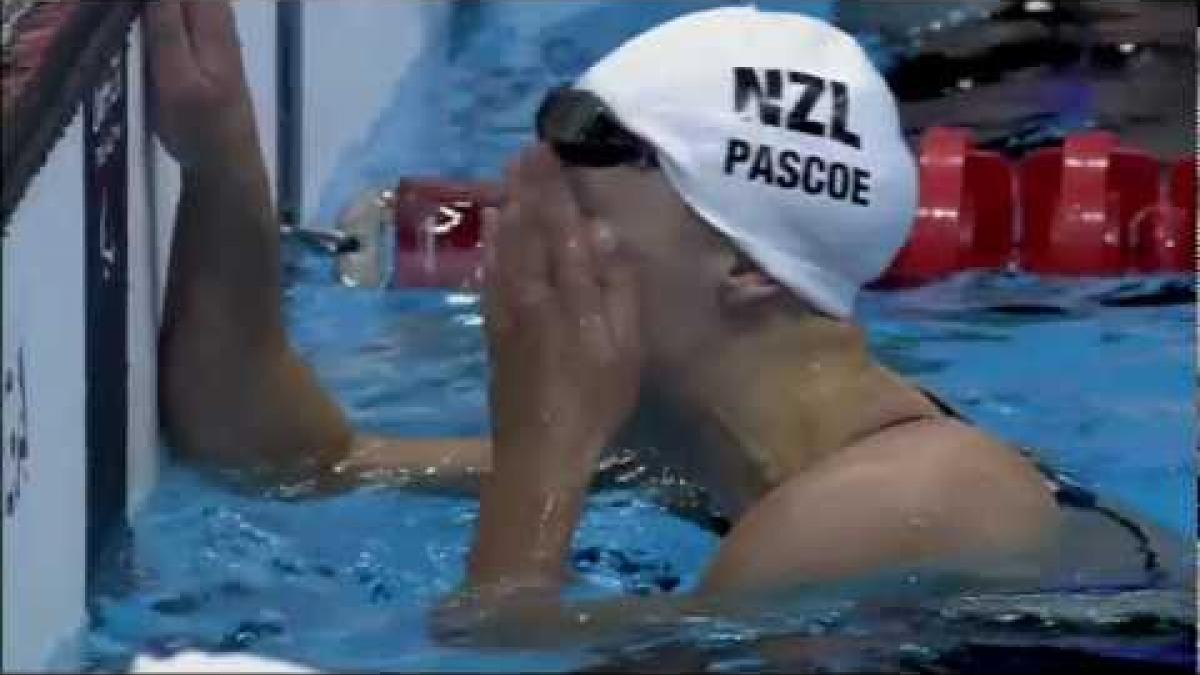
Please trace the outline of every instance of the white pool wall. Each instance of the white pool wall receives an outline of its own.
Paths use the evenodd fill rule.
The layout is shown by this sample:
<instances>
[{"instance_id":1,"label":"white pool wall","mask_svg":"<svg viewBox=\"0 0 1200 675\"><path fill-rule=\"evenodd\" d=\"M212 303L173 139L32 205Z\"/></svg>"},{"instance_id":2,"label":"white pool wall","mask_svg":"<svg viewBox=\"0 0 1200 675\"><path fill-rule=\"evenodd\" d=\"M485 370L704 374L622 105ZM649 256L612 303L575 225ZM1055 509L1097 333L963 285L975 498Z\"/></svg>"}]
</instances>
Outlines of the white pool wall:
<instances>
[{"instance_id":1,"label":"white pool wall","mask_svg":"<svg viewBox=\"0 0 1200 675\"><path fill-rule=\"evenodd\" d=\"M15 512L3 514L3 671L38 668L58 640L81 623L83 616L85 533L83 240L80 231L83 208L82 124L77 118L32 184L10 222L10 230L3 243L3 372L16 373L24 360L25 387L15 386L4 398L3 484L6 498L20 490ZM25 434L30 444L28 461L21 462L11 455L8 438ZM21 408L26 410L27 424L20 423Z\"/></svg>"}]
</instances>

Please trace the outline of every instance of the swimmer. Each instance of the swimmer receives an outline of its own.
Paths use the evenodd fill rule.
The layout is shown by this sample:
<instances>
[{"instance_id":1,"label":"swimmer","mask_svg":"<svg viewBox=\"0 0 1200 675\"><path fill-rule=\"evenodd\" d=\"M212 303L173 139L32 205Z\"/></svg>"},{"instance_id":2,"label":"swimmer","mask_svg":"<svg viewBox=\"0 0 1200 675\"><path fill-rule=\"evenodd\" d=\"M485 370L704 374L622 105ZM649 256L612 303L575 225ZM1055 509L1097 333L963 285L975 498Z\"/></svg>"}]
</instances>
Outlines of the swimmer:
<instances>
[{"instance_id":1,"label":"swimmer","mask_svg":"<svg viewBox=\"0 0 1200 675\"><path fill-rule=\"evenodd\" d=\"M916 171L887 86L852 38L816 19L743 7L697 12L649 30L600 60L572 86L550 92L536 117L538 142L513 161L505 176L503 209L487 211L484 303L493 434L487 439L383 439L358 435L288 341L281 308L279 237L230 8L226 3L170 0L148 7L157 130L183 175L160 351L162 419L170 444L183 458L281 481L307 480L329 490L351 485L355 476L435 467L440 478L468 482L477 472L481 511L461 602L498 611L558 610L571 544L599 458L618 438L667 450L674 469L706 487L730 526L694 597L833 584L890 570L927 566L980 579L980 584L1190 584L1185 549L1164 532L1109 507L970 423L873 359L851 312L857 290L884 270L907 236L915 205Z\"/></svg>"}]
</instances>

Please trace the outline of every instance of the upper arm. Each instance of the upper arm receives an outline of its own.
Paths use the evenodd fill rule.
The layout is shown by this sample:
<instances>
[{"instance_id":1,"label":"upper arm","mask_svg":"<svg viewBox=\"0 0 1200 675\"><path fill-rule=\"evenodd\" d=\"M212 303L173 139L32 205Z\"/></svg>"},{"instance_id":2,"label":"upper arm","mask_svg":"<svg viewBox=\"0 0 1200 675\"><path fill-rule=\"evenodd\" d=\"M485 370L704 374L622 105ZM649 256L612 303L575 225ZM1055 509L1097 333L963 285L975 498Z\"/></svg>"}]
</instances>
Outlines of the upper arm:
<instances>
[{"instance_id":1,"label":"upper arm","mask_svg":"<svg viewBox=\"0 0 1200 675\"><path fill-rule=\"evenodd\" d=\"M473 491L478 473L490 467L490 442L485 438L384 438L355 434L335 399L320 386L311 370L296 356L263 356L258 360L207 374L193 371L185 381L167 385L176 390L166 403L169 441L186 456L224 469L248 469L267 482L314 481L324 490L350 488L368 481L393 481L416 486L434 486Z\"/></svg>"},{"instance_id":2,"label":"upper arm","mask_svg":"<svg viewBox=\"0 0 1200 675\"><path fill-rule=\"evenodd\" d=\"M349 451L353 435L339 406L319 384L310 369L284 345L274 349L241 349L209 331L180 331L171 338L177 343L166 355L160 373L161 404L167 441L184 457L224 469L248 470L273 480L306 480Z\"/></svg>"},{"instance_id":3,"label":"upper arm","mask_svg":"<svg viewBox=\"0 0 1200 675\"><path fill-rule=\"evenodd\" d=\"M935 426L883 441L872 441L877 447L846 449L846 454L863 458L811 472L775 489L741 519L724 543L704 583L705 590L738 589L809 582L825 582L961 556L1018 554L1039 545L1053 517L1053 503L1037 475L1009 452L976 432Z\"/></svg>"}]
</instances>

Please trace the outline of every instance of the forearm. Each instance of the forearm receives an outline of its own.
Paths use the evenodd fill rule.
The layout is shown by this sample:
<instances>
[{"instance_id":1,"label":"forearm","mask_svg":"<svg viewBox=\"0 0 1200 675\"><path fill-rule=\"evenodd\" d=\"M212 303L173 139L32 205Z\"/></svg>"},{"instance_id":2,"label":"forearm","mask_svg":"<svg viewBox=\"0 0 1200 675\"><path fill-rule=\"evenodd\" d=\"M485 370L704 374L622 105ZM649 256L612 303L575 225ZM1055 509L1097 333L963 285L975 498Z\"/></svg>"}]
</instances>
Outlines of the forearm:
<instances>
[{"instance_id":1,"label":"forearm","mask_svg":"<svg viewBox=\"0 0 1200 675\"><path fill-rule=\"evenodd\" d=\"M582 639L593 640L629 632L630 625L627 602L616 600L576 606L563 605L560 596L568 577L567 561L571 542L581 515L586 494L586 482L568 488L512 469L495 470L481 479L480 516L476 537L469 559L466 585L438 608L433 621L433 633L443 642L466 642L475 646L527 648ZM650 619L644 612L637 616Z\"/></svg>"},{"instance_id":2,"label":"forearm","mask_svg":"<svg viewBox=\"0 0 1200 675\"><path fill-rule=\"evenodd\" d=\"M567 577L566 562L574 532L579 522L586 498L590 469L581 469L558 475L539 473L538 468L516 466L499 461L481 480L480 499L480 519L469 561L467 591L483 603L497 601L513 592L534 591L552 596L559 592Z\"/></svg>"},{"instance_id":3,"label":"forearm","mask_svg":"<svg viewBox=\"0 0 1200 675\"><path fill-rule=\"evenodd\" d=\"M585 460L591 453L562 452L545 438L518 440L498 434L490 472L480 478L480 516L468 564L465 587L441 604L434 618L434 633L443 641L465 640L470 643L521 648L579 638L626 632L630 627L627 601L617 600L574 606L562 604L560 596L569 574L567 563L573 536L582 516L593 468ZM678 616L679 598L665 603L638 603L639 608L664 610L669 616ZM523 456L512 451L522 442L540 452L524 455L525 463L512 460ZM644 611L638 615L653 622L654 618ZM589 618L585 623L578 620L581 613Z\"/></svg>"},{"instance_id":4,"label":"forearm","mask_svg":"<svg viewBox=\"0 0 1200 675\"><path fill-rule=\"evenodd\" d=\"M166 308L160 344L161 391L165 426L170 443L187 456L235 468L253 466L281 478L310 478L346 450L352 437L342 414L288 344L282 314L282 279L277 226L274 219L266 171L252 130L228 137L228 143L183 169L183 184L172 251Z\"/></svg>"},{"instance_id":5,"label":"forearm","mask_svg":"<svg viewBox=\"0 0 1200 675\"><path fill-rule=\"evenodd\" d=\"M180 329L214 331L219 338L233 340L252 350L268 346L277 350L285 339L281 309L281 272L278 230L270 197L266 171L253 132L244 132L229 140L227 152L214 151L209 158L182 169L182 188L178 206L169 277L164 333L167 337Z\"/></svg>"}]
</instances>

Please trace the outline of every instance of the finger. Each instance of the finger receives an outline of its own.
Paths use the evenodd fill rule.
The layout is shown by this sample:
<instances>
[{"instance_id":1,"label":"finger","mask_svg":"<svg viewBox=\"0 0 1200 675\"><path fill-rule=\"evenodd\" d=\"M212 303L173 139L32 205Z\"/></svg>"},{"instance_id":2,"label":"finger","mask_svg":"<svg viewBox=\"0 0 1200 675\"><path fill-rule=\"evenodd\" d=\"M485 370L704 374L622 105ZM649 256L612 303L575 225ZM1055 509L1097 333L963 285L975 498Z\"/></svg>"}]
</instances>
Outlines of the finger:
<instances>
[{"instance_id":1,"label":"finger","mask_svg":"<svg viewBox=\"0 0 1200 675\"><path fill-rule=\"evenodd\" d=\"M539 224L549 230L556 236L565 229L568 233L577 233L583 229L583 216L568 183L560 162L546 144L539 143L527 153L524 177L526 191L536 194L540 214L546 217L539 219Z\"/></svg>"},{"instance_id":2,"label":"finger","mask_svg":"<svg viewBox=\"0 0 1200 675\"><path fill-rule=\"evenodd\" d=\"M183 10L179 0L161 0L149 4L145 17L145 25L150 55L151 73L157 87L168 87L195 73L196 66L183 14Z\"/></svg>"},{"instance_id":3,"label":"finger","mask_svg":"<svg viewBox=\"0 0 1200 675\"><path fill-rule=\"evenodd\" d=\"M539 203L539 194L530 188L529 153L522 153L510 169L510 183L514 188L501 212L502 216L498 228L498 265L505 283L513 287L532 284L547 287L551 285L549 252L546 234L537 224Z\"/></svg>"},{"instance_id":4,"label":"finger","mask_svg":"<svg viewBox=\"0 0 1200 675\"><path fill-rule=\"evenodd\" d=\"M539 214L534 218L544 232L550 247L551 279L562 295L565 306L582 322L595 322L603 315L602 296L599 285L591 239L588 235L584 220L559 164L545 146L539 146L532 154L530 160L530 174L538 193Z\"/></svg>"},{"instance_id":5,"label":"finger","mask_svg":"<svg viewBox=\"0 0 1200 675\"><path fill-rule=\"evenodd\" d=\"M240 47L233 10L227 0L189 0L183 5L184 17L187 24L196 61L208 72L240 72L241 66Z\"/></svg>"},{"instance_id":6,"label":"finger","mask_svg":"<svg viewBox=\"0 0 1200 675\"><path fill-rule=\"evenodd\" d=\"M626 248L621 245L611 228L607 224L600 222L595 225L595 248L600 261L605 308L613 341L619 352L626 355L637 354L640 341L640 323L638 287L636 267Z\"/></svg>"},{"instance_id":7,"label":"finger","mask_svg":"<svg viewBox=\"0 0 1200 675\"><path fill-rule=\"evenodd\" d=\"M554 307L552 290L547 280L544 249L536 232L525 227L524 207L519 200L511 200L500 212L498 223L495 225L494 254L488 287L491 294L488 300L492 313L498 317L496 327L507 328L515 326L521 314L540 314Z\"/></svg>"},{"instance_id":8,"label":"finger","mask_svg":"<svg viewBox=\"0 0 1200 675\"><path fill-rule=\"evenodd\" d=\"M481 215L482 225L481 237L483 260L483 268L485 273L496 268L497 262L498 232L501 214L501 208L493 206L483 207Z\"/></svg>"},{"instance_id":9,"label":"finger","mask_svg":"<svg viewBox=\"0 0 1200 675\"><path fill-rule=\"evenodd\" d=\"M484 314L488 329L503 331L509 329L512 323L503 301L503 288L500 283L500 272L497 253L498 245L498 231L501 216L499 208L487 207L482 212L484 253L482 297Z\"/></svg>"},{"instance_id":10,"label":"finger","mask_svg":"<svg viewBox=\"0 0 1200 675\"><path fill-rule=\"evenodd\" d=\"M556 223L560 221L577 226L581 225L582 215L566 180L561 164L549 146L543 143L538 143L527 152L524 177L530 183L529 187L534 188L541 193L539 203L545 206L546 210L556 217Z\"/></svg>"},{"instance_id":11,"label":"finger","mask_svg":"<svg viewBox=\"0 0 1200 675\"><path fill-rule=\"evenodd\" d=\"M514 278L517 261L515 257L519 252L513 248L510 235L517 226L521 204L516 200L510 200L505 206L494 213L495 222L487 226L489 240L486 245L485 258L485 274L494 297L501 300L505 300L505 293L515 285Z\"/></svg>"}]
</instances>

